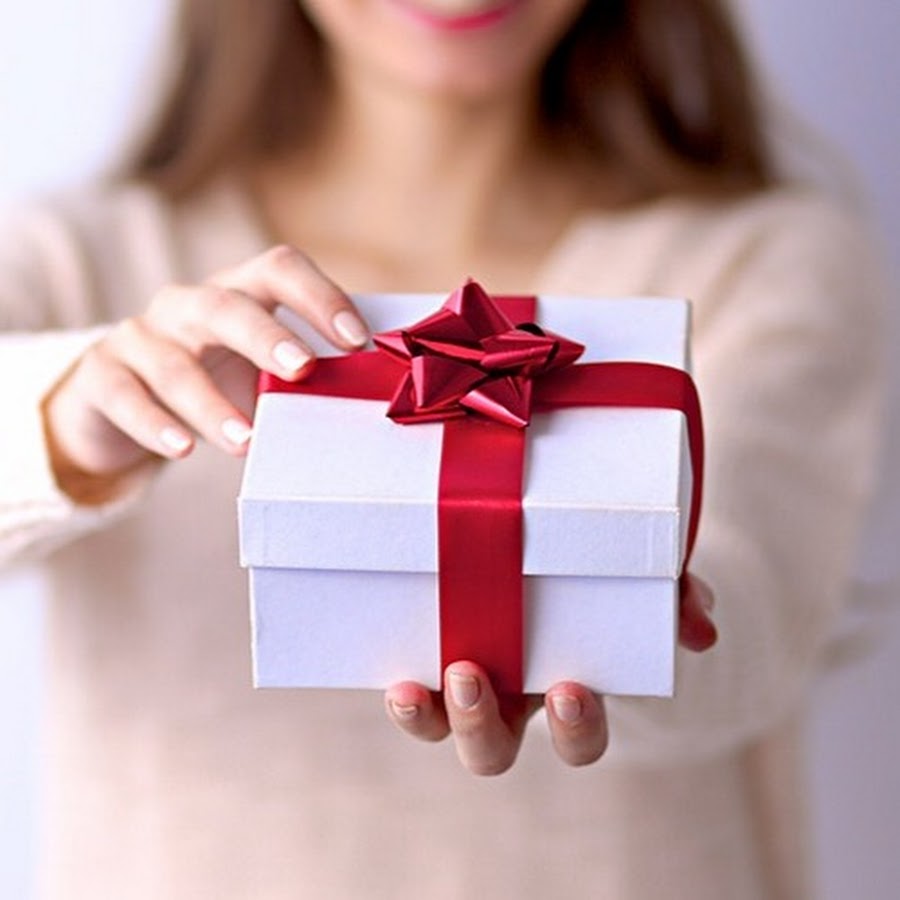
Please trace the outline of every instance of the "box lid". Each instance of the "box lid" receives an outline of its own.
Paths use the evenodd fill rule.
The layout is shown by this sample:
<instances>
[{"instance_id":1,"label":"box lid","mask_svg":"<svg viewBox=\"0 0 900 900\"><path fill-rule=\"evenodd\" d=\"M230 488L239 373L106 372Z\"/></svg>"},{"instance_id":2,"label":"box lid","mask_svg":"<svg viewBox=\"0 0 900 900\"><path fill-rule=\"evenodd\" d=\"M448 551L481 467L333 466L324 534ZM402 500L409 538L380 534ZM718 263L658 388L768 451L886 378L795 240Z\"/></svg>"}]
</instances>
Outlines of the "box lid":
<instances>
[{"instance_id":1,"label":"box lid","mask_svg":"<svg viewBox=\"0 0 900 900\"><path fill-rule=\"evenodd\" d=\"M386 417L384 402L290 394L261 395L239 500L241 564L258 567L427 572L437 570L436 504L442 425L399 426ZM569 409L535 415L527 432L524 498L524 574L657 577L678 577L683 559L691 479L684 415L666 409ZM689 305L684 300L539 296L536 319L541 325L586 344L583 362L622 360L654 362L685 368L688 364ZM353 298L375 331L406 326L440 307L442 295L366 295ZM287 314L283 317L323 356L336 353L302 322Z\"/></svg>"}]
</instances>

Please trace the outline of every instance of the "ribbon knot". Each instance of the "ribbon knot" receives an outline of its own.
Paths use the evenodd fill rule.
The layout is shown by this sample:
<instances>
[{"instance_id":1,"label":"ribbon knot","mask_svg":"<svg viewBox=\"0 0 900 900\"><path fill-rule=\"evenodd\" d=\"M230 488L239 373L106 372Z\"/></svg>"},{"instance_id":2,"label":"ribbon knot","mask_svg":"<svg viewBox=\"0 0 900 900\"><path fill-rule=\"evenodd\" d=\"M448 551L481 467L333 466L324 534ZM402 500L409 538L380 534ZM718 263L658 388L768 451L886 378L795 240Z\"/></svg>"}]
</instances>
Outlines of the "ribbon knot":
<instances>
[{"instance_id":1,"label":"ribbon knot","mask_svg":"<svg viewBox=\"0 0 900 900\"><path fill-rule=\"evenodd\" d=\"M533 323L515 325L477 282L470 280L453 292L438 311L412 326L375 335L376 347L408 368L390 402L387 415L398 423L407 424L450 420L474 413L516 428L525 428L531 419L532 381L545 373L571 365L584 351L583 345L545 330Z\"/></svg>"}]
</instances>

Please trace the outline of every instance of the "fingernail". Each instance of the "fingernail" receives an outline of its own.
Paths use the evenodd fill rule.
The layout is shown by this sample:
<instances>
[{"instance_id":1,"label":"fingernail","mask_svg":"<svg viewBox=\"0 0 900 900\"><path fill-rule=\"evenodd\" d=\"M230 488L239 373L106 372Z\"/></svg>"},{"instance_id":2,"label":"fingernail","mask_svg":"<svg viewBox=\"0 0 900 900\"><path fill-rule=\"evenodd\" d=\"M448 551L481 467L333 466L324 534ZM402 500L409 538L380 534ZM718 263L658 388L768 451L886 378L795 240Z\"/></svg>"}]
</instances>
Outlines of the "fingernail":
<instances>
[{"instance_id":1,"label":"fingernail","mask_svg":"<svg viewBox=\"0 0 900 900\"><path fill-rule=\"evenodd\" d=\"M481 691L478 679L474 677L450 672L448 676L448 683L450 694L455 705L463 709L469 709L475 706L479 699Z\"/></svg>"},{"instance_id":2,"label":"fingernail","mask_svg":"<svg viewBox=\"0 0 900 900\"><path fill-rule=\"evenodd\" d=\"M572 724L580 719L582 712L582 705L578 698L570 695L562 694L551 694L550 699L550 703L555 717L566 724Z\"/></svg>"},{"instance_id":3,"label":"fingernail","mask_svg":"<svg viewBox=\"0 0 900 900\"><path fill-rule=\"evenodd\" d=\"M336 332L349 344L356 347L362 347L369 339L369 332L366 326L356 314L348 310L342 310L336 314L333 320L333 326Z\"/></svg>"},{"instance_id":4,"label":"fingernail","mask_svg":"<svg viewBox=\"0 0 900 900\"><path fill-rule=\"evenodd\" d=\"M222 423L221 430L226 439L232 443L239 446L247 443L251 436L252 430L247 424L236 418L229 418Z\"/></svg>"},{"instance_id":5,"label":"fingernail","mask_svg":"<svg viewBox=\"0 0 900 900\"><path fill-rule=\"evenodd\" d=\"M416 704L404 705L392 701L390 702L392 712L398 719L410 720L416 717L419 712L419 708Z\"/></svg>"},{"instance_id":6,"label":"fingernail","mask_svg":"<svg viewBox=\"0 0 900 900\"><path fill-rule=\"evenodd\" d=\"M184 432L174 427L166 427L160 433L159 437L161 442L165 447L174 452L180 453L187 449L191 443L191 437Z\"/></svg>"},{"instance_id":7,"label":"fingernail","mask_svg":"<svg viewBox=\"0 0 900 900\"><path fill-rule=\"evenodd\" d=\"M297 344L291 341L285 340L275 345L272 351L272 355L276 362L285 370L292 373L299 372L310 360L312 356Z\"/></svg>"}]
</instances>

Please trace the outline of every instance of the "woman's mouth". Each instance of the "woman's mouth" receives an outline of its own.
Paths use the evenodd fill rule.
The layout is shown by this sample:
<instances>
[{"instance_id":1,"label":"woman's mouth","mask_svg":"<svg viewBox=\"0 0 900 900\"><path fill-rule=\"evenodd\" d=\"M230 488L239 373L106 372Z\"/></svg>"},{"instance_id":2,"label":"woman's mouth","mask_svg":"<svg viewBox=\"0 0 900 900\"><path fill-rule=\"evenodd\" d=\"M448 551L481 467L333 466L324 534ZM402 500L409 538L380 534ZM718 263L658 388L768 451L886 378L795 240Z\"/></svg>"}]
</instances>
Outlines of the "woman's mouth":
<instances>
[{"instance_id":1,"label":"woman's mouth","mask_svg":"<svg viewBox=\"0 0 900 900\"><path fill-rule=\"evenodd\" d=\"M470 31L487 28L499 23L510 16L522 0L502 0L498 2L483 2L483 0L389 0L393 6L422 25L434 29L448 31Z\"/></svg>"}]
</instances>

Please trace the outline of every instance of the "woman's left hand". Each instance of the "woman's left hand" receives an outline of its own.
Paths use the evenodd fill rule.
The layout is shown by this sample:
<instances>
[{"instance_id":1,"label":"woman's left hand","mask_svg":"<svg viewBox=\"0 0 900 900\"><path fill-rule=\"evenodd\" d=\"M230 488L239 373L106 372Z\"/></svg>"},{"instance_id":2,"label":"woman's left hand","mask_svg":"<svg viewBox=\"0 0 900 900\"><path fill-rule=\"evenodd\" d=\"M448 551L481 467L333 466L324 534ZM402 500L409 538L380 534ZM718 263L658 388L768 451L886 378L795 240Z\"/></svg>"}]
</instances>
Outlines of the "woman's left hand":
<instances>
[{"instance_id":1,"label":"woman's left hand","mask_svg":"<svg viewBox=\"0 0 900 900\"><path fill-rule=\"evenodd\" d=\"M607 722L602 698L575 682L557 683L545 694L509 698L496 695L484 670L471 661L456 661L444 672L444 693L432 693L418 683L404 682L393 686L385 694L385 704L389 718L406 734L425 741L440 741L452 732L460 762L475 775L498 775L508 770L516 760L528 719L543 705L546 711L551 736L556 753L564 763L574 766L586 765L601 759L608 742ZM717 632L710 616L714 598L709 587L697 577L686 575L680 603L679 642L687 649L700 653L715 644Z\"/></svg>"}]
</instances>

